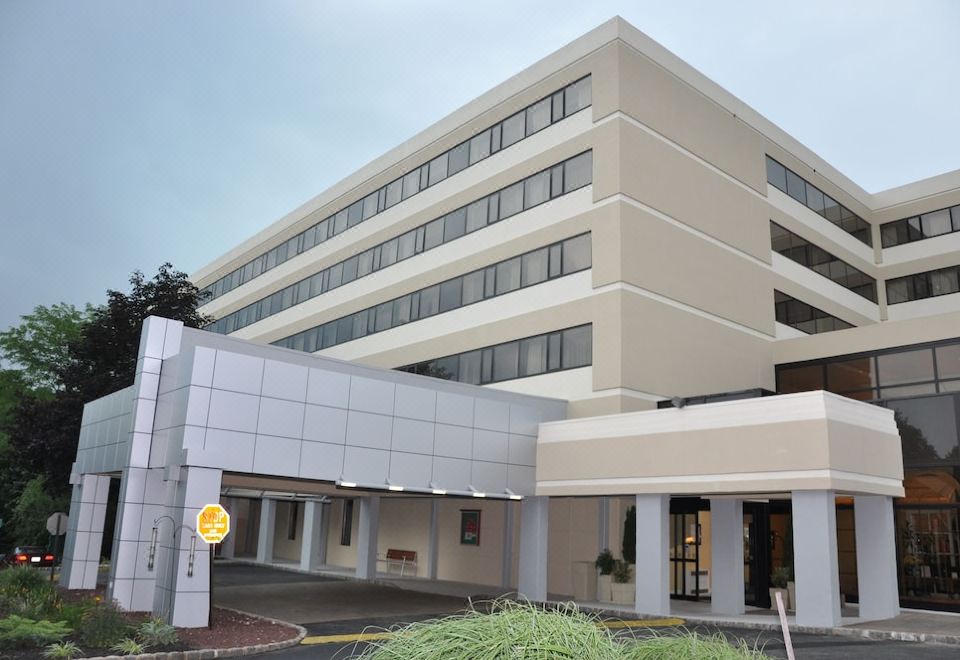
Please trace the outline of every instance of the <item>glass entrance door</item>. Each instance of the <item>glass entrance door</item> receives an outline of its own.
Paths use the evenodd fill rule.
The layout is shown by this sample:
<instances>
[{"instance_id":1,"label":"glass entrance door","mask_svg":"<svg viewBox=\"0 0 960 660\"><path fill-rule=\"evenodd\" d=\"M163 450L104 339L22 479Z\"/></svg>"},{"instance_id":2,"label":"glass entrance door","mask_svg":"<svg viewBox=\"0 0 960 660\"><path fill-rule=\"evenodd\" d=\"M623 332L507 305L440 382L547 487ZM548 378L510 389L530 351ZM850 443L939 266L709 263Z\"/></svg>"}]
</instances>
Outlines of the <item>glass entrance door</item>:
<instances>
[{"instance_id":1,"label":"glass entrance door","mask_svg":"<svg viewBox=\"0 0 960 660\"><path fill-rule=\"evenodd\" d=\"M708 584L705 579L701 584L700 548L702 541L698 513L694 511L689 513L678 513L670 515L670 549L671 571L670 578L672 595L676 598L696 600L709 592Z\"/></svg>"},{"instance_id":2,"label":"glass entrance door","mask_svg":"<svg viewBox=\"0 0 960 660\"><path fill-rule=\"evenodd\" d=\"M769 508L769 504L754 502L744 502L743 509L745 603L750 606L768 609L771 605L769 595L769 579L771 570Z\"/></svg>"}]
</instances>

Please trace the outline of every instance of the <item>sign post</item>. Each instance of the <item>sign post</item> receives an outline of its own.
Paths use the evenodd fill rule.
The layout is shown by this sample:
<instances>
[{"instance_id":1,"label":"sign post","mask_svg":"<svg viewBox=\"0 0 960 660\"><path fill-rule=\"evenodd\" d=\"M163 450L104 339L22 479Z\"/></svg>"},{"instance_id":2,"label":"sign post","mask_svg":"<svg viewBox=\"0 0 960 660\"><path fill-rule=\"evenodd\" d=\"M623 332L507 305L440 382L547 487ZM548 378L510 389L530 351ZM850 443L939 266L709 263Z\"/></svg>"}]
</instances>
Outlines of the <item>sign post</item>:
<instances>
[{"instance_id":1,"label":"sign post","mask_svg":"<svg viewBox=\"0 0 960 660\"><path fill-rule=\"evenodd\" d=\"M214 556L217 543L221 543L230 531L230 515L220 503L205 505L197 515L197 523L196 527L197 533L209 546L209 593L208 628L212 628L213 594L214 583L213 576Z\"/></svg>"},{"instance_id":2,"label":"sign post","mask_svg":"<svg viewBox=\"0 0 960 660\"><path fill-rule=\"evenodd\" d=\"M54 560L51 564L50 581L54 581L55 566L58 560L60 552L60 536L66 533L68 517L66 513L61 512L57 512L48 517L46 524L46 529L54 538Z\"/></svg>"}]
</instances>

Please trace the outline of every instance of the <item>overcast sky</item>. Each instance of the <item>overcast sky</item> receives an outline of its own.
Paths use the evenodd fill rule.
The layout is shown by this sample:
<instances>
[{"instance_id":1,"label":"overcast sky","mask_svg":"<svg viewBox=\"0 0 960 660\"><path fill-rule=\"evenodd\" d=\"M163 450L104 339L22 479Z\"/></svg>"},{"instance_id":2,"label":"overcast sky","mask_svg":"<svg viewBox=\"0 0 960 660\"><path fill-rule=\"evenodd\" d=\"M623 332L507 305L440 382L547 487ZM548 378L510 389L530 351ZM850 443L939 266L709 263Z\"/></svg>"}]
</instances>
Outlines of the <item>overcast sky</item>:
<instances>
[{"instance_id":1,"label":"overcast sky","mask_svg":"<svg viewBox=\"0 0 960 660\"><path fill-rule=\"evenodd\" d=\"M756 2L610 2L602 1L409 2L177 1L161 2L0 0L0 330L38 304L103 302L106 288L125 288L128 274L137 268L151 275L164 260L191 273L335 182L478 95L618 13L793 135L867 190L875 191L960 168L960 3L949 0Z\"/></svg>"}]
</instances>

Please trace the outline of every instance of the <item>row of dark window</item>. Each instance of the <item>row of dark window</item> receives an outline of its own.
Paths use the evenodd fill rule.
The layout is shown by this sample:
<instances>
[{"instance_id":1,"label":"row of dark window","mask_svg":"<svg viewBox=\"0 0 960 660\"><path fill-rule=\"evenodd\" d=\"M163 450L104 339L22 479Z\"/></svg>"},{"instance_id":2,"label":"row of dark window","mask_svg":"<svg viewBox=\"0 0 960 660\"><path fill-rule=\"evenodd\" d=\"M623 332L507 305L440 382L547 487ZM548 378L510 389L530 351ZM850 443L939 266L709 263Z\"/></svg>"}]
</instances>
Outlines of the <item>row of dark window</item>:
<instances>
[{"instance_id":1,"label":"row of dark window","mask_svg":"<svg viewBox=\"0 0 960 660\"><path fill-rule=\"evenodd\" d=\"M397 370L472 384L486 384L592 365L592 325L588 324L500 344L401 367Z\"/></svg>"},{"instance_id":2,"label":"row of dark window","mask_svg":"<svg viewBox=\"0 0 960 660\"><path fill-rule=\"evenodd\" d=\"M960 292L960 266L953 266L886 280L887 304L894 304L944 295Z\"/></svg>"},{"instance_id":3,"label":"row of dark window","mask_svg":"<svg viewBox=\"0 0 960 660\"><path fill-rule=\"evenodd\" d=\"M859 295L875 303L877 302L877 291L876 280L828 252L776 223L771 220L771 247L773 251L811 269Z\"/></svg>"},{"instance_id":4,"label":"row of dark window","mask_svg":"<svg viewBox=\"0 0 960 660\"><path fill-rule=\"evenodd\" d=\"M591 77L587 76L542 99L458 145L437 157L335 213L207 286L201 292L205 303L213 300L299 254L360 223L458 172L591 105Z\"/></svg>"},{"instance_id":5,"label":"row of dark window","mask_svg":"<svg viewBox=\"0 0 960 660\"><path fill-rule=\"evenodd\" d=\"M590 234L586 233L509 259L357 312L274 342L277 346L309 352L313 352L488 299L590 268L592 259Z\"/></svg>"},{"instance_id":6,"label":"row of dark window","mask_svg":"<svg viewBox=\"0 0 960 660\"><path fill-rule=\"evenodd\" d=\"M880 228L882 247L886 248L954 232L960 231L960 205L950 207L924 214L882 224Z\"/></svg>"},{"instance_id":7,"label":"row of dark window","mask_svg":"<svg viewBox=\"0 0 960 660\"><path fill-rule=\"evenodd\" d=\"M955 393L960 392L960 341L955 339L921 346L908 346L854 355L848 355L801 363L778 365L777 370L777 391L781 393L801 392L822 389L863 401L874 401L895 411L903 447L905 463L915 464L960 463L960 410Z\"/></svg>"},{"instance_id":8,"label":"row of dark window","mask_svg":"<svg viewBox=\"0 0 960 660\"><path fill-rule=\"evenodd\" d=\"M781 292L775 290L775 316L777 322L790 326L807 334L815 334L850 328L854 326L815 307Z\"/></svg>"},{"instance_id":9,"label":"row of dark window","mask_svg":"<svg viewBox=\"0 0 960 660\"><path fill-rule=\"evenodd\" d=\"M590 184L592 180L592 152L588 151L540 172L325 269L224 317L209 325L205 329L224 334L230 333L343 285L494 223Z\"/></svg>"},{"instance_id":10,"label":"row of dark window","mask_svg":"<svg viewBox=\"0 0 960 660\"><path fill-rule=\"evenodd\" d=\"M871 226L856 214L804 179L767 155L766 160L767 179L769 183L853 236L867 245L872 245Z\"/></svg>"}]
</instances>

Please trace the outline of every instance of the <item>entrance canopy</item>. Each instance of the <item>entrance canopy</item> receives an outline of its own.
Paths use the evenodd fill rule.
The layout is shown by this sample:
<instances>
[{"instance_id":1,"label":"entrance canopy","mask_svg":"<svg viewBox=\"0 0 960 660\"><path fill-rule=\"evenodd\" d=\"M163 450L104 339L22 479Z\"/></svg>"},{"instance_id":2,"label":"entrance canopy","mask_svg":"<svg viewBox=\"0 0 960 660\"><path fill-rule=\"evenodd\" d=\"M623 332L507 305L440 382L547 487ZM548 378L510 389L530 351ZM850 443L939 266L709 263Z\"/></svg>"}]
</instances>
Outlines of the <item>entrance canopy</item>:
<instances>
[{"instance_id":1,"label":"entrance canopy","mask_svg":"<svg viewBox=\"0 0 960 660\"><path fill-rule=\"evenodd\" d=\"M843 493L900 497L904 496L901 445L893 411L820 391L589 418L541 423L537 446L536 491L538 495L598 495L664 493L675 495L764 494L816 490Z\"/></svg>"}]
</instances>

